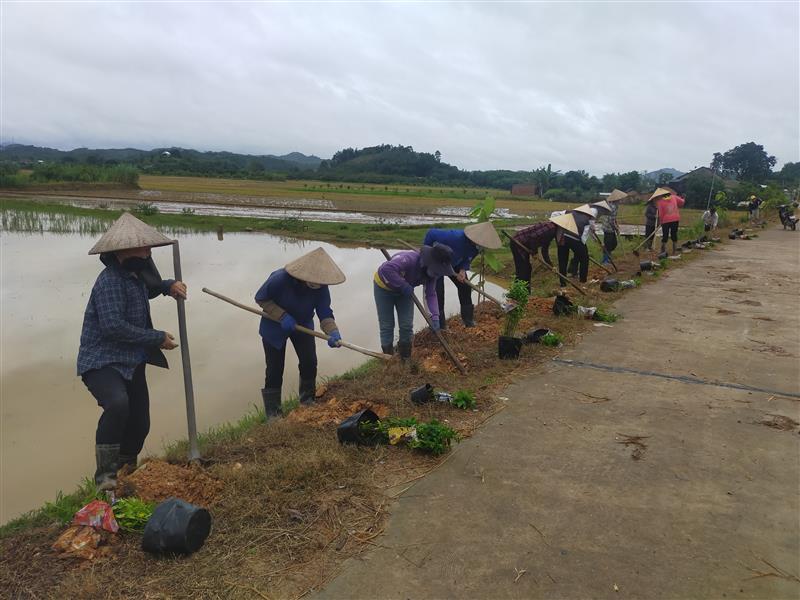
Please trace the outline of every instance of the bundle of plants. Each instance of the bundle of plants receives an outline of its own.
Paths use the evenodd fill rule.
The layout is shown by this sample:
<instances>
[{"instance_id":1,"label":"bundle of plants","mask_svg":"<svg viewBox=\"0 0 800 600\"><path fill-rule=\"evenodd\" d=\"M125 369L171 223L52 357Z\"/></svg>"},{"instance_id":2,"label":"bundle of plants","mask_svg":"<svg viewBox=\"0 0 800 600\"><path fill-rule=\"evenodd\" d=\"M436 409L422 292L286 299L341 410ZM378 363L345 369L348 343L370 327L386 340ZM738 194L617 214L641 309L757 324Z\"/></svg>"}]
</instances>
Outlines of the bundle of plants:
<instances>
[{"instance_id":1,"label":"bundle of plants","mask_svg":"<svg viewBox=\"0 0 800 600\"><path fill-rule=\"evenodd\" d=\"M619 318L619 315L615 313L609 311L605 311L601 309L597 309L592 316L593 320L601 322L610 323L616 322Z\"/></svg>"},{"instance_id":2,"label":"bundle of plants","mask_svg":"<svg viewBox=\"0 0 800 600\"><path fill-rule=\"evenodd\" d=\"M440 455L446 452L452 443L460 440L458 433L453 429L435 419L420 423L413 417L408 418L388 417L378 421L363 422L358 425L363 435L379 438L385 443L396 445L401 443L410 448L434 455Z\"/></svg>"},{"instance_id":3,"label":"bundle of plants","mask_svg":"<svg viewBox=\"0 0 800 600\"><path fill-rule=\"evenodd\" d=\"M506 314L504 326L498 341L498 354L500 359L509 359L518 358L523 342L522 338L516 337L516 332L520 322L524 315L528 300L529 294L527 282L515 278L505 295L508 300L516 304L516 306Z\"/></svg>"},{"instance_id":4,"label":"bundle of plants","mask_svg":"<svg viewBox=\"0 0 800 600\"><path fill-rule=\"evenodd\" d=\"M112 508L115 518L121 529L130 532L142 533L153 512L156 503L147 502L135 497L120 498L113 504Z\"/></svg>"},{"instance_id":5,"label":"bundle of plants","mask_svg":"<svg viewBox=\"0 0 800 600\"><path fill-rule=\"evenodd\" d=\"M539 343L542 345L549 347L560 347L563 343L563 337L559 334L551 331L546 334L540 338Z\"/></svg>"}]
</instances>

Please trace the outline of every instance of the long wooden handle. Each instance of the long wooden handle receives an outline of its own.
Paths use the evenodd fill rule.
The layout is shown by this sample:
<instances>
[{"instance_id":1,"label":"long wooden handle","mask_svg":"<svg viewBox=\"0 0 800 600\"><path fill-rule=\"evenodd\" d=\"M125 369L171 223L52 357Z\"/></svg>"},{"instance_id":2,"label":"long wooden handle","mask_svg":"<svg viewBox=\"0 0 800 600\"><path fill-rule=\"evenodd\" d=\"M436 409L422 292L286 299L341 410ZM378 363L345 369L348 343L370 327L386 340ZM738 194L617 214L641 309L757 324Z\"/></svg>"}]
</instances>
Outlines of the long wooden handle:
<instances>
[{"instance_id":1,"label":"long wooden handle","mask_svg":"<svg viewBox=\"0 0 800 600\"><path fill-rule=\"evenodd\" d=\"M589 259L592 263L606 271L607 273L611 274L612 272L611 270L601 263L600 263L594 259L590 256L589 255Z\"/></svg>"},{"instance_id":2,"label":"long wooden handle","mask_svg":"<svg viewBox=\"0 0 800 600\"><path fill-rule=\"evenodd\" d=\"M245 305L221 294L204 287L202 291L212 296L245 310L274 321L276 320L263 311L250 306ZM386 360L391 360L391 356L339 340L339 346L353 350L369 356ZM325 334L299 325L295 325L295 330L325 340L329 340L329 336Z\"/></svg>"},{"instance_id":3,"label":"long wooden handle","mask_svg":"<svg viewBox=\"0 0 800 600\"><path fill-rule=\"evenodd\" d=\"M413 300L417 308L429 326L433 331L438 340L451 360L458 369L462 375L466 375L466 369L452 350L440 331L433 328L433 323L431 318L427 311L421 302L412 291L411 297ZM391 256L385 248L380 248L381 251L387 260L391 260ZM444 315L440 315L440 319L445 317Z\"/></svg>"},{"instance_id":4,"label":"long wooden handle","mask_svg":"<svg viewBox=\"0 0 800 600\"><path fill-rule=\"evenodd\" d=\"M506 306L505 304L468 280L465 279L464 283L477 292L496 304L502 308ZM403 240L398 239L397 241L412 250L419 250L411 244Z\"/></svg>"},{"instance_id":5,"label":"long wooden handle","mask_svg":"<svg viewBox=\"0 0 800 600\"><path fill-rule=\"evenodd\" d=\"M516 239L510 235L504 230L501 232L512 242L517 244L522 249L526 251L529 255L533 257L559 277L575 288L579 292L585 296L589 295L583 289L573 282L561 275L559 271L550 265L549 265L537 255Z\"/></svg>"},{"instance_id":6,"label":"long wooden handle","mask_svg":"<svg viewBox=\"0 0 800 600\"><path fill-rule=\"evenodd\" d=\"M635 252L637 251L646 244L649 240L655 236L657 230L655 229L631 252Z\"/></svg>"}]
</instances>

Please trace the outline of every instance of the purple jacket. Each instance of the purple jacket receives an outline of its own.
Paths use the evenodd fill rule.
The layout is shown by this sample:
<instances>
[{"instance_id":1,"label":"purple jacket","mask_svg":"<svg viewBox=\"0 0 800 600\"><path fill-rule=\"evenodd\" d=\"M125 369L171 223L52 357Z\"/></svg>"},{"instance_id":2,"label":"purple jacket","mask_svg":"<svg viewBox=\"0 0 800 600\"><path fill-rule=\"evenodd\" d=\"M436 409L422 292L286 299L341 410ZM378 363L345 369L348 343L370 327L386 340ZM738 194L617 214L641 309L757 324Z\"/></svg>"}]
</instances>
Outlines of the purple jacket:
<instances>
[{"instance_id":1,"label":"purple jacket","mask_svg":"<svg viewBox=\"0 0 800 600\"><path fill-rule=\"evenodd\" d=\"M416 251L402 251L393 255L391 260L385 262L379 267L377 272L380 279L390 290L402 293L408 293L408 289L424 284L424 295L431 317L435 319L439 319L439 311L435 285L436 280L429 278L424 272L420 260L420 254Z\"/></svg>"}]
</instances>

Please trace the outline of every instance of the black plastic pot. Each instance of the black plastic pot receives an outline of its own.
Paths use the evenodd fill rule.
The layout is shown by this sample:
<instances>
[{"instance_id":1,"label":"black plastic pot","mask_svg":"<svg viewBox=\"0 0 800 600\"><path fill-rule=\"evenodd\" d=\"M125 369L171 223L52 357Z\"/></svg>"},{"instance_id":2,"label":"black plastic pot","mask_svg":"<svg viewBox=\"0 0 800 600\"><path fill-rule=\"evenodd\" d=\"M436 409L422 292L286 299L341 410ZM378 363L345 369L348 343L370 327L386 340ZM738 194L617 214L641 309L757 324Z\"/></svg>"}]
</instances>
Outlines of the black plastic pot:
<instances>
[{"instance_id":1,"label":"black plastic pot","mask_svg":"<svg viewBox=\"0 0 800 600\"><path fill-rule=\"evenodd\" d=\"M200 549L210 532L212 521L210 514L206 509L193 505L177 498L170 498L157 505L146 525L142 539L142 549L147 552L158 554L190 554Z\"/></svg>"},{"instance_id":2,"label":"black plastic pot","mask_svg":"<svg viewBox=\"0 0 800 600\"><path fill-rule=\"evenodd\" d=\"M365 435L359 426L361 422L377 422L379 419L377 415L369 409L364 409L352 415L343 421L337 428L337 435L338 441L342 444L351 443L361 445L374 445L380 443L380 435L376 433L372 435Z\"/></svg>"},{"instance_id":3,"label":"black plastic pot","mask_svg":"<svg viewBox=\"0 0 800 600\"><path fill-rule=\"evenodd\" d=\"M617 279L609 278L602 281L600 287L601 291L606 292L611 292L616 291L620 289L620 283Z\"/></svg>"},{"instance_id":4,"label":"black plastic pot","mask_svg":"<svg viewBox=\"0 0 800 600\"><path fill-rule=\"evenodd\" d=\"M557 295L555 298L552 310L554 315L559 316L568 315L573 313L577 310L575 306L566 295Z\"/></svg>"},{"instance_id":5,"label":"black plastic pot","mask_svg":"<svg viewBox=\"0 0 800 600\"><path fill-rule=\"evenodd\" d=\"M734 240L738 237L737 236L735 232L730 232L728 236L730 238L728 239Z\"/></svg>"},{"instance_id":6,"label":"black plastic pot","mask_svg":"<svg viewBox=\"0 0 800 600\"><path fill-rule=\"evenodd\" d=\"M526 335L524 339L523 337L525 343L529 344L533 344L540 343L542 337L543 337L549 333L553 333L549 329L545 328L539 328L541 329L530 330Z\"/></svg>"},{"instance_id":7,"label":"black plastic pot","mask_svg":"<svg viewBox=\"0 0 800 600\"><path fill-rule=\"evenodd\" d=\"M418 404L424 404L430 402L434 399L434 389L430 384L426 383L426 384L410 392L410 398L413 403Z\"/></svg>"},{"instance_id":8,"label":"black plastic pot","mask_svg":"<svg viewBox=\"0 0 800 600\"><path fill-rule=\"evenodd\" d=\"M498 343L498 355L500 359L518 359L523 343L523 338L506 336L499 336Z\"/></svg>"},{"instance_id":9,"label":"black plastic pot","mask_svg":"<svg viewBox=\"0 0 800 600\"><path fill-rule=\"evenodd\" d=\"M646 261L640 261L640 271L651 271L656 269L658 265L652 261L648 260Z\"/></svg>"}]
</instances>

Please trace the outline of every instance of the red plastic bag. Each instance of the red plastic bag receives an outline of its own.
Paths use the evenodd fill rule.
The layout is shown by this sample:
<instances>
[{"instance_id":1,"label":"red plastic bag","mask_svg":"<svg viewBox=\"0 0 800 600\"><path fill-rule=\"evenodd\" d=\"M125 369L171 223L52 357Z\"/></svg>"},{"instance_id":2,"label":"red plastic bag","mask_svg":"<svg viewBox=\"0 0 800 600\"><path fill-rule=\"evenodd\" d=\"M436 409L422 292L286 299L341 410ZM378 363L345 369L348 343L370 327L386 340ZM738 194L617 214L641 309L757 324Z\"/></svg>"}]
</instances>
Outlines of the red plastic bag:
<instances>
[{"instance_id":1,"label":"red plastic bag","mask_svg":"<svg viewBox=\"0 0 800 600\"><path fill-rule=\"evenodd\" d=\"M72 524L88 526L99 529L103 529L112 533L115 533L120 529L114 515L111 506L106 502L99 500L94 500L76 512Z\"/></svg>"}]
</instances>

